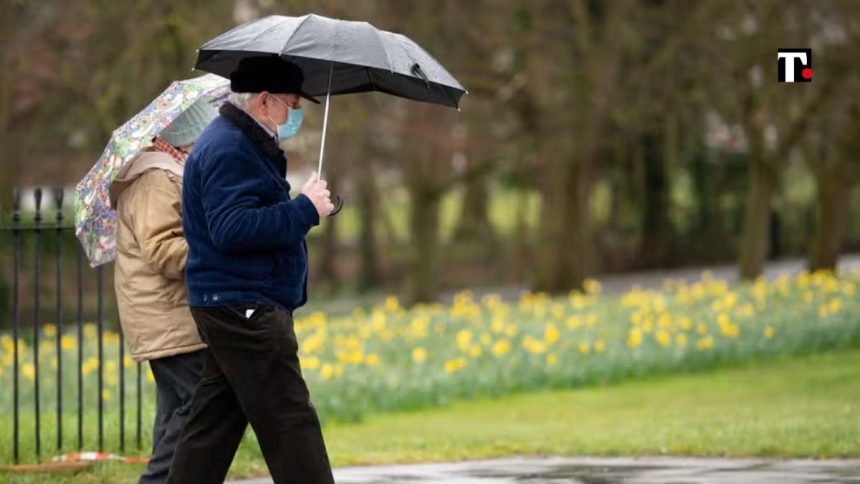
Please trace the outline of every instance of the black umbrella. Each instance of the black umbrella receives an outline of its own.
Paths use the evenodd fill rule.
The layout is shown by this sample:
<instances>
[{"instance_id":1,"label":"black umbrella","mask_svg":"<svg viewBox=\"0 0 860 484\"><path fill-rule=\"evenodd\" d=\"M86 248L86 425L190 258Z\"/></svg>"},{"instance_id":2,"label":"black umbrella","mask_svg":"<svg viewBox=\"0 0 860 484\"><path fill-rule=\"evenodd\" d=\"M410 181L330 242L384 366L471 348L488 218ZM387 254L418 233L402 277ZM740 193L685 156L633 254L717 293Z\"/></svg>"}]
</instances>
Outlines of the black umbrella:
<instances>
[{"instance_id":1,"label":"black umbrella","mask_svg":"<svg viewBox=\"0 0 860 484\"><path fill-rule=\"evenodd\" d=\"M406 36L380 30L366 22L344 21L311 14L300 17L270 16L245 23L209 41L199 50L196 68L226 77L236 70L242 60L249 57L276 56L297 65L302 69L304 77L303 92L313 96L326 96L326 102L318 172L321 177L330 100L331 95L377 91L414 100L458 108L460 98L466 91L458 81L428 53Z\"/></svg>"}]
</instances>

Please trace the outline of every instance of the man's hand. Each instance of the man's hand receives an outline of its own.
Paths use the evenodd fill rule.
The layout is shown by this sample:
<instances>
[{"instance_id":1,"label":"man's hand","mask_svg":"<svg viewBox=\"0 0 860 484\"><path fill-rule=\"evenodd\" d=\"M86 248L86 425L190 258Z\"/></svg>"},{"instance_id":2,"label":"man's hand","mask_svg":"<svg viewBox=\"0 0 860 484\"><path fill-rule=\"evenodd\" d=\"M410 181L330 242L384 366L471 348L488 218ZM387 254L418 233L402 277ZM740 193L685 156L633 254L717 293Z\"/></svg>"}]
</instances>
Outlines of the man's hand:
<instances>
[{"instance_id":1,"label":"man's hand","mask_svg":"<svg viewBox=\"0 0 860 484\"><path fill-rule=\"evenodd\" d=\"M330 199L331 194L327 187L327 181L317 180L317 173L314 171L309 179L302 188L301 193L308 197L315 207L321 219L330 215L334 208L334 206Z\"/></svg>"}]
</instances>

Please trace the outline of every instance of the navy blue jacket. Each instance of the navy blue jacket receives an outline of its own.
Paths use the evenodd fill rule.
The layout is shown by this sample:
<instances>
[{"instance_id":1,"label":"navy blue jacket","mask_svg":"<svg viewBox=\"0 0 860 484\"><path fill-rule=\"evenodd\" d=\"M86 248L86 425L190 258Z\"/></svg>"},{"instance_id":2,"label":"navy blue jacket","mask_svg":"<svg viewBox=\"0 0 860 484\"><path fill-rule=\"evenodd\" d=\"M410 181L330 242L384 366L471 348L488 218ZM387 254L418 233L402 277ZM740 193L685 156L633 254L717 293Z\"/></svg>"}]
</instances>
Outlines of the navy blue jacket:
<instances>
[{"instance_id":1,"label":"navy blue jacket","mask_svg":"<svg viewBox=\"0 0 860 484\"><path fill-rule=\"evenodd\" d=\"M205 307L258 303L270 304L291 310L301 306L306 302L308 265L305 238L310 229L319 223L318 211L304 194L290 200L290 186L285 178L287 161L274 139L248 113L226 102L220 110L220 115L202 133L186 163L182 195L184 233L189 245L186 275L190 306Z\"/></svg>"}]
</instances>

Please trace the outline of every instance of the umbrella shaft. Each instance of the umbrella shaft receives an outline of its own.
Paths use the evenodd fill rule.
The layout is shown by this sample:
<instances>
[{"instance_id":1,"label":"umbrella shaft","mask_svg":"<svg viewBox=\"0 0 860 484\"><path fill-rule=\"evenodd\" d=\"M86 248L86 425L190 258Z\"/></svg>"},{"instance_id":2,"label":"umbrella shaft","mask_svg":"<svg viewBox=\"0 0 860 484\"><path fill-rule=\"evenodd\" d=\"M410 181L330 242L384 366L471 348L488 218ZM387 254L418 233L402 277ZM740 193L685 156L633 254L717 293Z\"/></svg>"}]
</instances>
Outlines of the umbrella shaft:
<instances>
[{"instance_id":1,"label":"umbrella shaft","mask_svg":"<svg viewBox=\"0 0 860 484\"><path fill-rule=\"evenodd\" d=\"M326 99L326 103L324 117L324 121L321 142L320 153L317 172L318 180L322 179L322 171L326 138L328 120L330 104L331 84L333 72L333 61L331 65Z\"/></svg>"}]
</instances>

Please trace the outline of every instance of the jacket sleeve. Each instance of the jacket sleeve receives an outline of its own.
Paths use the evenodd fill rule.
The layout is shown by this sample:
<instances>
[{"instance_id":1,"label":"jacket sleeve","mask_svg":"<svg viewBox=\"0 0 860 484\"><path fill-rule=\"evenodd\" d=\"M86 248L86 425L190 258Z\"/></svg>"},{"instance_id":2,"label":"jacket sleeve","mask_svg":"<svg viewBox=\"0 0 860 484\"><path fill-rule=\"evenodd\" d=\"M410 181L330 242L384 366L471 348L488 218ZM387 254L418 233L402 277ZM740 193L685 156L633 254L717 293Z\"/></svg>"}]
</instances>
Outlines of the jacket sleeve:
<instances>
[{"instance_id":1,"label":"jacket sleeve","mask_svg":"<svg viewBox=\"0 0 860 484\"><path fill-rule=\"evenodd\" d=\"M269 181L261 178L255 164L248 160L238 151L227 151L213 157L201 174L202 201L210 236L216 247L225 252L244 252L256 250L274 250L292 247L301 242L313 226L319 223L318 213L310 199L302 195L292 200L266 204L266 191L275 189Z\"/></svg>"},{"instance_id":2,"label":"jacket sleeve","mask_svg":"<svg viewBox=\"0 0 860 484\"><path fill-rule=\"evenodd\" d=\"M153 170L142 175L133 188L135 190L132 208L133 230L140 246L144 263L168 279L183 280L188 251L188 246L183 234L181 214L181 199L179 189L163 170Z\"/></svg>"}]
</instances>

